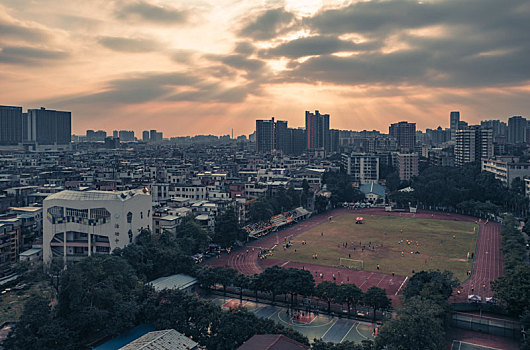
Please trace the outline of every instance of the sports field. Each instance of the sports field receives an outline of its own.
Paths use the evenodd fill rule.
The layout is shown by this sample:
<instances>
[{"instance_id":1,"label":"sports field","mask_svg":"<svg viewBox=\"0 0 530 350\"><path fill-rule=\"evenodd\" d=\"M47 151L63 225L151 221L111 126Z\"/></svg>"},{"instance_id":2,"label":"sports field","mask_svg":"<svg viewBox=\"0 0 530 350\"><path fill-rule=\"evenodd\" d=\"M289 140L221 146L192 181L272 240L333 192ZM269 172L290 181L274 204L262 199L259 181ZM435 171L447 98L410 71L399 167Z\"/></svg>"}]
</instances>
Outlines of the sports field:
<instances>
[{"instance_id":1,"label":"sports field","mask_svg":"<svg viewBox=\"0 0 530 350\"><path fill-rule=\"evenodd\" d=\"M281 260L329 266L339 266L341 258L363 261L363 270L383 273L410 276L413 270L418 271L430 269L450 270L461 282L467 278L467 271L472 269L472 259L468 259L468 253L474 253L478 235L479 225L473 222L395 216L375 215L362 215L364 224L355 224L358 212L336 215L330 220L315 226L306 231L291 238L291 248L284 248L282 242L277 246L271 258ZM347 261L353 265L361 264Z\"/></svg>"}]
</instances>

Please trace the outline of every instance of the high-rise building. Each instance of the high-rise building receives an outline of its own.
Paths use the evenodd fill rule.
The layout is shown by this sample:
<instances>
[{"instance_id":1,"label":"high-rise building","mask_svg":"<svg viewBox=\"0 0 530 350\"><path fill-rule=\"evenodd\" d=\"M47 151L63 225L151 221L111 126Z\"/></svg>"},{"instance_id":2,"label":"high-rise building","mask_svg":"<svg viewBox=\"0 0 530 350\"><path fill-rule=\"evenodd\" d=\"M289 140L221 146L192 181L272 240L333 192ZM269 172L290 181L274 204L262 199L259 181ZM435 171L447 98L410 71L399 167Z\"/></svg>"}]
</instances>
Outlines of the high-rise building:
<instances>
[{"instance_id":1,"label":"high-rise building","mask_svg":"<svg viewBox=\"0 0 530 350\"><path fill-rule=\"evenodd\" d=\"M498 137L505 137L507 133L507 124L504 122L497 120L483 120L485 121L481 121L481 127L483 128L492 129L494 139Z\"/></svg>"},{"instance_id":2,"label":"high-rise building","mask_svg":"<svg viewBox=\"0 0 530 350\"><path fill-rule=\"evenodd\" d=\"M342 164L345 170L348 175L352 176L353 179L361 184L376 182L379 180L379 166L380 160L379 156L373 155L353 153L351 154L342 154Z\"/></svg>"},{"instance_id":3,"label":"high-rise building","mask_svg":"<svg viewBox=\"0 0 530 350\"><path fill-rule=\"evenodd\" d=\"M437 129L426 129L426 134L428 141L431 145L439 145L449 140L451 136L451 130L449 129L443 130L440 125Z\"/></svg>"},{"instance_id":4,"label":"high-rise building","mask_svg":"<svg viewBox=\"0 0 530 350\"><path fill-rule=\"evenodd\" d=\"M512 144L525 143L527 139L527 132L528 124L527 119L520 116L514 116L508 119L508 143Z\"/></svg>"},{"instance_id":5,"label":"high-rise building","mask_svg":"<svg viewBox=\"0 0 530 350\"><path fill-rule=\"evenodd\" d=\"M77 261L85 257L98 254L109 254L116 248L122 248L133 242L142 229L149 229L152 222L152 196L146 189L117 192L93 191L63 191L48 196L43 203L43 210L45 217L43 224L43 257L44 263L49 263L53 257L60 257L66 262Z\"/></svg>"},{"instance_id":6,"label":"high-rise building","mask_svg":"<svg viewBox=\"0 0 530 350\"><path fill-rule=\"evenodd\" d=\"M295 155L300 155L305 152L306 146L306 133L304 129L299 129L289 128L288 130L290 139L289 142L290 146L288 154L289 153Z\"/></svg>"},{"instance_id":7,"label":"high-rise building","mask_svg":"<svg viewBox=\"0 0 530 350\"><path fill-rule=\"evenodd\" d=\"M460 117L460 112L458 111L454 111L450 112L450 132L451 140L455 140L456 134L456 129L457 131L459 127Z\"/></svg>"},{"instance_id":8,"label":"high-rise building","mask_svg":"<svg viewBox=\"0 0 530 350\"><path fill-rule=\"evenodd\" d=\"M66 145L71 143L71 112L64 111L48 110L44 108L39 109L29 109L27 115L24 116L24 131L23 140L32 143L40 145Z\"/></svg>"},{"instance_id":9,"label":"high-rise building","mask_svg":"<svg viewBox=\"0 0 530 350\"><path fill-rule=\"evenodd\" d=\"M270 152L274 150L278 150L286 153L290 153L290 133L287 125L287 121L275 121L273 117L269 120L256 120L256 152L261 153Z\"/></svg>"},{"instance_id":10,"label":"high-rise building","mask_svg":"<svg viewBox=\"0 0 530 350\"><path fill-rule=\"evenodd\" d=\"M287 124L287 121L276 121L274 124L274 149L281 151L284 153L290 153L290 137Z\"/></svg>"},{"instance_id":11,"label":"high-rise building","mask_svg":"<svg viewBox=\"0 0 530 350\"><path fill-rule=\"evenodd\" d=\"M150 138L150 135L149 131L143 131L142 134L142 141L145 142L149 142Z\"/></svg>"},{"instance_id":12,"label":"high-rise building","mask_svg":"<svg viewBox=\"0 0 530 350\"><path fill-rule=\"evenodd\" d=\"M329 126L330 118L329 114L322 114L317 110L313 113L306 111L305 114L305 120L307 143L307 149L324 149L327 151L331 151L330 132Z\"/></svg>"},{"instance_id":13,"label":"high-rise building","mask_svg":"<svg viewBox=\"0 0 530 350\"><path fill-rule=\"evenodd\" d=\"M418 175L418 165L419 157L417 153L413 152L414 153L396 153L396 167L399 174L400 180L404 181L408 181L413 177Z\"/></svg>"},{"instance_id":14,"label":"high-rise building","mask_svg":"<svg viewBox=\"0 0 530 350\"><path fill-rule=\"evenodd\" d=\"M10 106L0 106L0 145L16 145L22 142L23 119L22 116L22 107Z\"/></svg>"},{"instance_id":15,"label":"high-rise building","mask_svg":"<svg viewBox=\"0 0 530 350\"><path fill-rule=\"evenodd\" d=\"M119 130L118 135L120 142L130 142L135 141L135 138L134 131L124 130Z\"/></svg>"},{"instance_id":16,"label":"high-rise building","mask_svg":"<svg viewBox=\"0 0 530 350\"><path fill-rule=\"evenodd\" d=\"M86 133L86 141L88 142L101 141L105 141L106 136L107 136L105 131L101 130L96 131L92 130L87 130Z\"/></svg>"},{"instance_id":17,"label":"high-rise building","mask_svg":"<svg viewBox=\"0 0 530 350\"><path fill-rule=\"evenodd\" d=\"M119 134L118 130L113 130L113 134L112 138L116 139L119 138Z\"/></svg>"},{"instance_id":18,"label":"high-rise building","mask_svg":"<svg viewBox=\"0 0 530 350\"><path fill-rule=\"evenodd\" d=\"M487 159L493 157L493 133L491 129L482 128L478 125L472 125L465 129L457 130L456 136L455 155L455 166L462 166L467 163L474 162L479 162L483 159Z\"/></svg>"},{"instance_id":19,"label":"high-rise building","mask_svg":"<svg viewBox=\"0 0 530 350\"><path fill-rule=\"evenodd\" d=\"M2 220L1 218L0 220L0 278L13 273L13 269L18 257L19 251L21 232L21 221L15 218Z\"/></svg>"},{"instance_id":20,"label":"high-rise building","mask_svg":"<svg viewBox=\"0 0 530 350\"><path fill-rule=\"evenodd\" d=\"M415 147L416 141L416 123L411 123L404 121L398 123L394 123L389 126L389 134L397 140L397 144L398 148L404 150L413 151Z\"/></svg>"}]
</instances>

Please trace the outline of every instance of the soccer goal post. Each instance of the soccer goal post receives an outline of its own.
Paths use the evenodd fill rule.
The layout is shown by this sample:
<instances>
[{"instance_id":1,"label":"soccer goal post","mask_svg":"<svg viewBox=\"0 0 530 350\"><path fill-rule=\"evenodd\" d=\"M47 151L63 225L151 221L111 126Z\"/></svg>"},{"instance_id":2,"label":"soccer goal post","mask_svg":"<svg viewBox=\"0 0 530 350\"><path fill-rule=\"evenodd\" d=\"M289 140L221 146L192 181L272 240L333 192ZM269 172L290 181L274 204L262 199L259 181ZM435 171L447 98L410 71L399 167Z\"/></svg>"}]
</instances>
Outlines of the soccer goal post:
<instances>
[{"instance_id":1,"label":"soccer goal post","mask_svg":"<svg viewBox=\"0 0 530 350\"><path fill-rule=\"evenodd\" d=\"M358 270L363 270L364 266L363 260L358 260L346 258L340 258L339 265L348 268Z\"/></svg>"}]
</instances>

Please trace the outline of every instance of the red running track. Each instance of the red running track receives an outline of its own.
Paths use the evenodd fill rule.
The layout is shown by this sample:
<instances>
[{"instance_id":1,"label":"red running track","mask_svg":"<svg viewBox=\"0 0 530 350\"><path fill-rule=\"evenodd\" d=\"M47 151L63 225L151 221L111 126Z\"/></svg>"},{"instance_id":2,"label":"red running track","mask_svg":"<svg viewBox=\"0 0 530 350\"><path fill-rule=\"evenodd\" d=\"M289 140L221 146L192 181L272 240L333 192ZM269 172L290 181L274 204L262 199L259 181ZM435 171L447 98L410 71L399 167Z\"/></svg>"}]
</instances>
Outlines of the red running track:
<instances>
[{"instance_id":1,"label":"red running track","mask_svg":"<svg viewBox=\"0 0 530 350\"><path fill-rule=\"evenodd\" d=\"M365 290L373 286L386 289L388 295L396 295L401 293L408 277L363 271L358 271L342 268L309 264L272 259L258 260L258 253L261 248L270 248L287 240L327 220L331 216L347 213L354 213L361 212L367 214L393 216L402 216L420 218L465 221L475 221L475 218L461 215L436 212L421 211L417 213L397 212L386 212L382 209L372 209L350 210L340 208L328 213L318 215L288 228L263 238L218 259L210 260L207 264L217 266L231 266L240 272L248 275L262 272L264 268L276 265L287 268L302 268L311 272L317 284L325 280L340 283L353 283ZM461 294L454 293L451 301L456 302L465 301L473 288L474 293L484 297L491 296L491 282L498 278L504 271L501 249L501 225L494 223L483 224L483 221L480 225L480 231L475 254L475 261L471 277L463 283L460 288Z\"/></svg>"}]
</instances>

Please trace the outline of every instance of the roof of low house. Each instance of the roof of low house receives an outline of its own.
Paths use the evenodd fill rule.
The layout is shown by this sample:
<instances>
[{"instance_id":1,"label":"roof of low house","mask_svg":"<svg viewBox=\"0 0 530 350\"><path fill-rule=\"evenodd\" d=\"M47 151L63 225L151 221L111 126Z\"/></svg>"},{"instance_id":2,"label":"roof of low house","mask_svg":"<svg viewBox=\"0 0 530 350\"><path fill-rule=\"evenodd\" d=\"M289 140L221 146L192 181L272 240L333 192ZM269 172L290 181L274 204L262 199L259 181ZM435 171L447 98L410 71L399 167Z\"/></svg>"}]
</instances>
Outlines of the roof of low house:
<instances>
[{"instance_id":1,"label":"roof of low house","mask_svg":"<svg viewBox=\"0 0 530 350\"><path fill-rule=\"evenodd\" d=\"M186 350L195 349L198 344L194 341L173 329L168 329L164 330L150 332L119 349L121 350Z\"/></svg>"},{"instance_id":2,"label":"roof of low house","mask_svg":"<svg viewBox=\"0 0 530 350\"><path fill-rule=\"evenodd\" d=\"M262 335L255 335L240 346L237 350L302 350L300 349L306 350L310 348L310 347L283 335L277 334L264 334Z\"/></svg>"},{"instance_id":3,"label":"roof of low house","mask_svg":"<svg viewBox=\"0 0 530 350\"><path fill-rule=\"evenodd\" d=\"M181 290L189 287L197 283L197 279L191 276L183 274L176 274L171 276L161 277L150 282L148 284L152 285L157 291L168 289L176 289Z\"/></svg>"},{"instance_id":4,"label":"roof of low house","mask_svg":"<svg viewBox=\"0 0 530 350\"><path fill-rule=\"evenodd\" d=\"M360 191L365 194L373 193L381 197L384 197L386 192L385 187L381 185L374 182L368 184L364 184L360 186Z\"/></svg>"}]
</instances>

